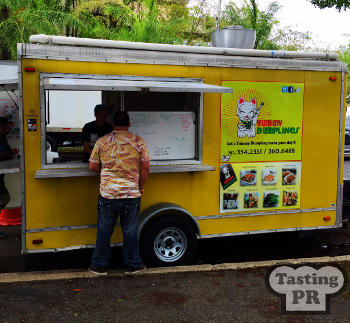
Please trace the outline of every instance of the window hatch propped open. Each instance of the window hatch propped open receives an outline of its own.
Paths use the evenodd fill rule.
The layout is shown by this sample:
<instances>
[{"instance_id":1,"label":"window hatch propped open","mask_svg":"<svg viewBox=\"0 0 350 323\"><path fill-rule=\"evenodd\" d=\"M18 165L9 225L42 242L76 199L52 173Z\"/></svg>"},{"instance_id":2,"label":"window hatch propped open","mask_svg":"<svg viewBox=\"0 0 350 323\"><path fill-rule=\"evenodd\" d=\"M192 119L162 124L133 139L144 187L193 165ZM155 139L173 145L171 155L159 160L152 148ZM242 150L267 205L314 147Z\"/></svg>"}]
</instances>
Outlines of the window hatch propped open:
<instances>
[{"instance_id":1,"label":"window hatch propped open","mask_svg":"<svg viewBox=\"0 0 350 323\"><path fill-rule=\"evenodd\" d=\"M105 91L138 91L161 92L201 92L224 93L233 93L231 88L208 84L197 81L198 82L188 81L168 81L134 80L108 79L94 79L72 78L56 78L45 78L43 83L46 90L67 90L94 91L98 90Z\"/></svg>"}]
</instances>

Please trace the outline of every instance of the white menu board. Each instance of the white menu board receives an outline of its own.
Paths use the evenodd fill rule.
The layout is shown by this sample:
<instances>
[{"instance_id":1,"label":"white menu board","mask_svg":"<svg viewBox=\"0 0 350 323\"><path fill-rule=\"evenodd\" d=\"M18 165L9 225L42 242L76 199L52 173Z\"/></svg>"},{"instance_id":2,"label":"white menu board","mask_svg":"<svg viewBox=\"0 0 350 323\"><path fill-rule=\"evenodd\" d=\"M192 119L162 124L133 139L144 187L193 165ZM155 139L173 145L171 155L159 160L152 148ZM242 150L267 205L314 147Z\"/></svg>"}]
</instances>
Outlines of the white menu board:
<instances>
[{"instance_id":1,"label":"white menu board","mask_svg":"<svg viewBox=\"0 0 350 323\"><path fill-rule=\"evenodd\" d=\"M159 111L155 112L137 112L133 111L129 113L131 126L129 130L143 138L147 145L152 160L164 160L187 159L195 159L195 129L194 116L192 112L163 112Z\"/></svg>"}]
</instances>

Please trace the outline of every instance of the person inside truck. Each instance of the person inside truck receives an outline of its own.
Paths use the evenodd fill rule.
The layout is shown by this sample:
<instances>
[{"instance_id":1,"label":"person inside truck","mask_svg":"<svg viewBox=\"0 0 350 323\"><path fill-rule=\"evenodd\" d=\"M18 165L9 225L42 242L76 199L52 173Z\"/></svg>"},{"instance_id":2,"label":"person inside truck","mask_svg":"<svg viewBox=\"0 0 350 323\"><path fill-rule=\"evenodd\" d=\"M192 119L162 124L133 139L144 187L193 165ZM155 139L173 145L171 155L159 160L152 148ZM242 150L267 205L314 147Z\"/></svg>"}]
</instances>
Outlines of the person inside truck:
<instances>
[{"instance_id":1,"label":"person inside truck","mask_svg":"<svg viewBox=\"0 0 350 323\"><path fill-rule=\"evenodd\" d=\"M6 138L10 131L11 127L11 122L5 117L0 117L0 161L8 160L12 158L20 152L17 148L11 149L8 143ZM4 178L4 174L0 174L0 211L5 208L6 204L9 202L10 198L8 191L5 186ZM0 232L0 238L7 236L4 233Z\"/></svg>"},{"instance_id":2,"label":"person inside truck","mask_svg":"<svg viewBox=\"0 0 350 323\"><path fill-rule=\"evenodd\" d=\"M88 163L90 155L97 140L101 137L113 131L113 126L106 122L107 117L109 113L110 109L107 105L99 104L94 107L94 112L96 120L85 124L82 130L82 135L84 154L83 161Z\"/></svg>"}]
</instances>

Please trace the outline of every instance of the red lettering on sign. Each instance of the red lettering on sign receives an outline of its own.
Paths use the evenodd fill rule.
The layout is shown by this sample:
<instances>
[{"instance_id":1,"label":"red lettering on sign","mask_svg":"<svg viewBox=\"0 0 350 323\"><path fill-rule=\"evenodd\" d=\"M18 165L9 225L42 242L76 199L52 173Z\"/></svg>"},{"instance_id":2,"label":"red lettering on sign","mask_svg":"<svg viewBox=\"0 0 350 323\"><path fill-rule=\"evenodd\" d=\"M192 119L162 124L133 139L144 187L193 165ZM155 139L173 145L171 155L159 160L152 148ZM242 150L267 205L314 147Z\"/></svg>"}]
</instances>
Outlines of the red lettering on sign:
<instances>
[{"instance_id":1,"label":"red lettering on sign","mask_svg":"<svg viewBox=\"0 0 350 323\"><path fill-rule=\"evenodd\" d=\"M223 182L225 183L223 184L226 184L233 179L233 176L231 176Z\"/></svg>"}]
</instances>

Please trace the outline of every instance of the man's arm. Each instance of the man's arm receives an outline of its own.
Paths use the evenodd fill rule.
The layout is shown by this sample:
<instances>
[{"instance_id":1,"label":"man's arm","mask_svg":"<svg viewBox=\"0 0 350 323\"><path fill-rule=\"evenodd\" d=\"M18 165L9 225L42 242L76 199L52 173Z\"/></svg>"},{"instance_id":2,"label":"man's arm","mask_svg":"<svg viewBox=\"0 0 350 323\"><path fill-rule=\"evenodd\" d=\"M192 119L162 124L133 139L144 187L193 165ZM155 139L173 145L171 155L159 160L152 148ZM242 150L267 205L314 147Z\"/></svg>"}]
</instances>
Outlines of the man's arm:
<instances>
[{"instance_id":1,"label":"man's arm","mask_svg":"<svg viewBox=\"0 0 350 323\"><path fill-rule=\"evenodd\" d=\"M139 185L139 189L142 196L144 192L144 185L147 179L149 172L149 167L150 163L149 161L145 161L140 163L140 170Z\"/></svg>"},{"instance_id":2,"label":"man's arm","mask_svg":"<svg viewBox=\"0 0 350 323\"><path fill-rule=\"evenodd\" d=\"M84 152L88 153L90 155L92 151L92 149L90 147L90 143L86 141L83 141L83 148Z\"/></svg>"},{"instance_id":3,"label":"man's arm","mask_svg":"<svg viewBox=\"0 0 350 323\"><path fill-rule=\"evenodd\" d=\"M94 171L92 172L100 173L101 171L101 167L100 163L97 163L89 162L89 166L90 170Z\"/></svg>"},{"instance_id":4,"label":"man's arm","mask_svg":"<svg viewBox=\"0 0 350 323\"><path fill-rule=\"evenodd\" d=\"M95 145L91 153L89 161L89 167L93 172L100 173L101 171L101 161L100 157L99 152L100 141L98 140Z\"/></svg>"}]
</instances>

